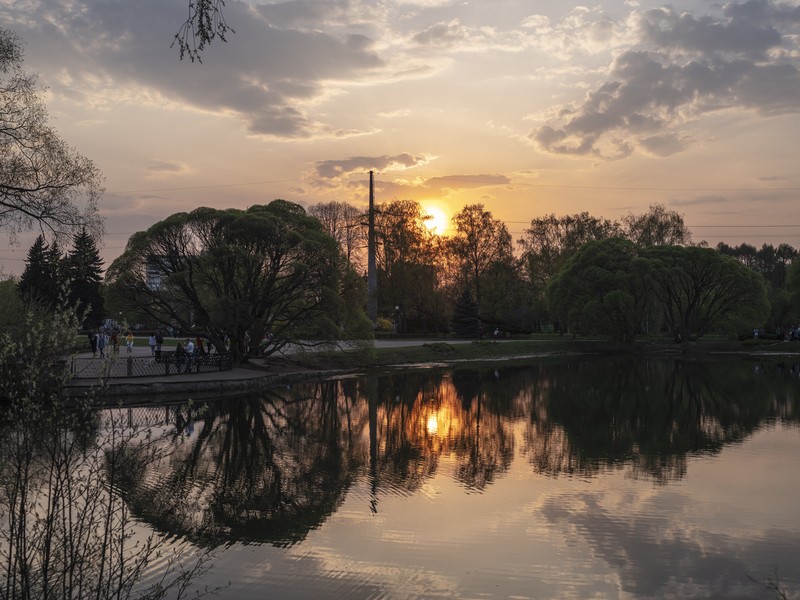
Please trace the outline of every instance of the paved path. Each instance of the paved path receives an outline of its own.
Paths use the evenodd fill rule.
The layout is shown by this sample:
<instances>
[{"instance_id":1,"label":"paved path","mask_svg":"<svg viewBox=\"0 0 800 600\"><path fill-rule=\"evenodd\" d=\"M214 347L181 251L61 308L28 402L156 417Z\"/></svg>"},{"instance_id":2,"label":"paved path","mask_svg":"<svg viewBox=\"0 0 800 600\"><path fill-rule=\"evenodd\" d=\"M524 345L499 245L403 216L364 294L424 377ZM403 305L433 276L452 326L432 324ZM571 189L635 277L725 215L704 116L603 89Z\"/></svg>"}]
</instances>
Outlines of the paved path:
<instances>
[{"instance_id":1,"label":"paved path","mask_svg":"<svg viewBox=\"0 0 800 600\"><path fill-rule=\"evenodd\" d=\"M274 375L257 369L236 367L230 370L204 372L132 377L111 377L106 380L106 385L114 387L119 386L133 387L157 384L161 387L178 387L202 383L225 382L245 382L256 379L274 377ZM114 370L124 373L125 357L130 356L140 359L152 356L149 346L137 339L138 345L134 345L132 352L128 353L123 343L120 348ZM384 340L373 341L376 348L396 348L422 345L443 341L434 339L428 340L413 339L397 340ZM90 368L99 374L104 361L97 354L93 361L91 351L77 354L83 369ZM72 379L67 386L73 388L85 388L96 386L98 382L96 377ZM446 340L448 344L470 343L471 340Z\"/></svg>"}]
</instances>

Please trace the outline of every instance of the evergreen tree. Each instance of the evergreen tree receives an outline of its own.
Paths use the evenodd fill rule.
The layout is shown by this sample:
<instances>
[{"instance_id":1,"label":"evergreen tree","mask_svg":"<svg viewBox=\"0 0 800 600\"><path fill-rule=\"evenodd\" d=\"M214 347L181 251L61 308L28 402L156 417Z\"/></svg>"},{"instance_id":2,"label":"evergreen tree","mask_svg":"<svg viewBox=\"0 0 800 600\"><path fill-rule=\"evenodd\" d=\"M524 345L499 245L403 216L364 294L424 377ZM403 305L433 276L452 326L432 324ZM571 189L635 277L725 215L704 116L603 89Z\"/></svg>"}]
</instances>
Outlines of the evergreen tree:
<instances>
[{"instance_id":1,"label":"evergreen tree","mask_svg":"<svg viewBox=\"0 0 800 600\"><path fill-rule=\"evenodd\" d=\"M26 266L18 284L20 293L23 298L28 301L32 301L42 300L47 288L45 282L47 275L47 270L46 266L48 246L43 236L39 235L29 250L26 260Z\"/></svg>"},{"instance_id":2,"label":"evergreen tree","mask_svg":"<svg viewBox=\"0 0 800 600\"><path fill-rule=\"evenodd\" d=\"M40 235L29 250L25 270L20 278L19 287L20 293L25 300L40 303L47 307L53 307L59 302L61 288L65 282L64 263L59 246L55 241L51 246L47 244L44 237Z\"/></svg>"},{"instance_id":3,"label":"evergreen tree","mask_svg":"<svg viewBox=\"0 0 800 600\"><path fill-rule=\"evenodd\" d=\"M103 262L101 258L94 238L84 229L73 237L73 247L66 259L66 277L69 281L69 293L68 298L71 305L80 304L81 311L85 311L83 326L89 328L98 327L102 322L104 314L103 297L101 293L102 269Z\"/></svg>"},{"instance_id":4,"label":"evergreen tree","mask_svg":"<svg viewBox=\"0 0 800 600\"><path fill-rule=\"evenodd\" d=\"M453 331L457 337L464 338L481 338L481 325L478 306L468 289L464 289L455 306L451 322Z\"/></svg>"}]
</instances>

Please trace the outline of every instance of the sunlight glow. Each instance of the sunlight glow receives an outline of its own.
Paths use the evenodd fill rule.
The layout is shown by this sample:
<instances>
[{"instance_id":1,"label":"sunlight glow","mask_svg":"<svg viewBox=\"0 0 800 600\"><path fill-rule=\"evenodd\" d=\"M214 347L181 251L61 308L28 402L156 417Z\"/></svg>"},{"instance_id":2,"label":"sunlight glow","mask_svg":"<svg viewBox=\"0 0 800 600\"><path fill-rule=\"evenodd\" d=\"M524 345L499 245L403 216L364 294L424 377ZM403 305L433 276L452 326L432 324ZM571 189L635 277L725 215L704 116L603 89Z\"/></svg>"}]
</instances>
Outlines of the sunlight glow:
<instances>
[{"instance_id":1,"label":"sunlight glow","mask_svg":"<svg viewBox=\"0 0 800 600\"><path fill-rule=\"evenodd\" d=\"M444 235L449 225L449 219L446 213L439 207L431 204L423 204L423 214L426 218L424 222L426 228L431 232L440 235Z\"/></svg>"},{"instance_id":2,"label":"sunlight glow","mask_svg":"<svg viewBox=\"0 0 800 600\"><path fill-rule=\"evenodd\" d=\"M426 429L428 434L432 436L436 435L438 431L438 425L437 414L433 413L428 417L426 425Z\"/></svg>"}]
</instances>

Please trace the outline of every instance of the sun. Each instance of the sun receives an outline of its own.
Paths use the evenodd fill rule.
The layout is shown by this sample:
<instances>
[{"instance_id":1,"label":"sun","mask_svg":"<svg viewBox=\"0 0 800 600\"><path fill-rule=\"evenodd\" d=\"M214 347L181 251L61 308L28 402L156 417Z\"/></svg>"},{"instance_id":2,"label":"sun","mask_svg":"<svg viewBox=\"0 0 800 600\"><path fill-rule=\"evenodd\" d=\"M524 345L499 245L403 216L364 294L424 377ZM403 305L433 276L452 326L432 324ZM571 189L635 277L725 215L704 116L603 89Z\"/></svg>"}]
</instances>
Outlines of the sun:
<instances>
[{"instance_id":1,"label":"sun","mask_svg":"<svg viewBox=\"0 0 800 600\"><path fill-rule=\"evenodd\" d=\"M442 209L437 206L429 204L423 208L423 216L425 216L424 224L428 231L443 236L449 225L449 219L447 215Z\"/></svg>"}]
</instances>

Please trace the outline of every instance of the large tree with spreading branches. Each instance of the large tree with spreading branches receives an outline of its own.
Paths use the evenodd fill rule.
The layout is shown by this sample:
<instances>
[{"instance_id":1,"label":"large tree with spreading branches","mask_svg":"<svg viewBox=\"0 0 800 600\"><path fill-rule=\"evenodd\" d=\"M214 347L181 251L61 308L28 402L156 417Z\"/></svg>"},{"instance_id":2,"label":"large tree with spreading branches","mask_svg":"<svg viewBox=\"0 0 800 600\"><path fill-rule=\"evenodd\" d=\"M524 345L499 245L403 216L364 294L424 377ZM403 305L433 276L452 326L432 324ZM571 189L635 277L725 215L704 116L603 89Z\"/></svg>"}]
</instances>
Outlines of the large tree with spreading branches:
<instances>
[{"instance_id":1,"label":"large tree with spreading branches","mask_svg":"<svg viewBox=\"0 0 800 600\"><path fill-rule=\"evenodd\" d=\"M103 191L101 173L91 160L79 154L66 143L48 123L48 115L36 76L24 72L22 66L23 56L21 40L12 32L0 28L0 228L6 229L12 237L21 232L38 228L49 237L66 238L84 229L95 237L102 233L102 220L97 211L97 203Z\"/></svg>"},{"instance_id":2,"label":"large tree with spreading branches","mask_svg":"<svg viewBox=\"0 0 800 600\"><path fill-rule=\"evenodd\" d=\"M113 262L107 273L106 280L117 302L127 303L127 308L143 311L155 321L210 338L214 347L221 348L226 335L230 337L232 350L237 358L244 359L257 352L271 354L290 344L336 340L346 337L351 332L363 337L366 320L362 310L354 314L350 308L358 302L346 296L351 287L342 285L340 274L342 259L335 240L325 232L319 220L309 216L301 206L284 200L276 200L267 205L256 205L246 210L199 208L189 213L177 213L130 238L123 254Z\"/></svg>"}]
</instances>

